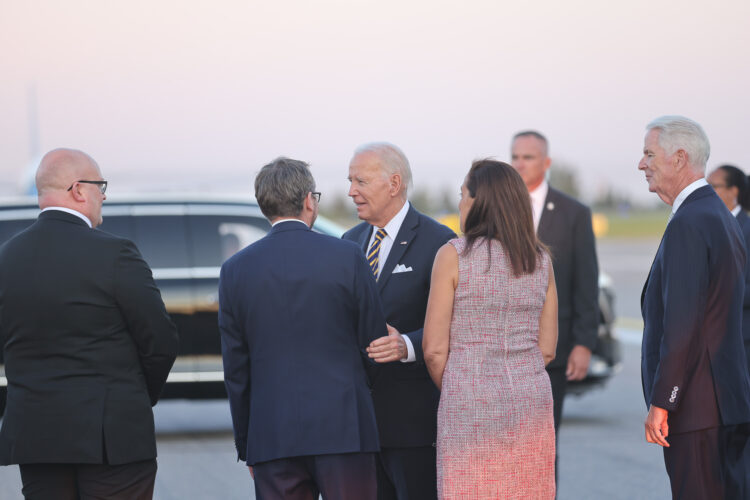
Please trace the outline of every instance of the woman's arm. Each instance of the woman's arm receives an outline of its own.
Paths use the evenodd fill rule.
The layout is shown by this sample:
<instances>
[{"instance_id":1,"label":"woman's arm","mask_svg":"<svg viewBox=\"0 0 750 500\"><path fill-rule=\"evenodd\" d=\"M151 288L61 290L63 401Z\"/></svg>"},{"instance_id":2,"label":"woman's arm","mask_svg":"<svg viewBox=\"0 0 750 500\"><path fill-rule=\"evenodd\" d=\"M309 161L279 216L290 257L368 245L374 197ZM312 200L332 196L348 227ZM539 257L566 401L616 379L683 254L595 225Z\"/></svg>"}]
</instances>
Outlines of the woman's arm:
<instances>
[{"instance_id":1,"label":"woman's arm","mask_svg":"<svg viewBox=\"0 0 750 500\"><path fill-rule=\"evenodd\" d=\"M555 358L558 333L558 305L554 273L551 262L549 268L549 276L547 292L545 301L540 318L538 343L544 359L545 367Z\"/></svg>"},{"instance_id":2,"label":"woman's arm","mask_svg":"<svg viewBox=\"0 0 750 500\"><path fill-rule=\"evenodd\" d=\"M446 244L441 247L436 255L432 270L431 283L424 327L422 344L426 366L433 381L440 390L442 386L442 377L447 361L449 349L449 338L455 292L458 279L458 255L456 249L450 244Z\"/></svg>"}]
</instances>

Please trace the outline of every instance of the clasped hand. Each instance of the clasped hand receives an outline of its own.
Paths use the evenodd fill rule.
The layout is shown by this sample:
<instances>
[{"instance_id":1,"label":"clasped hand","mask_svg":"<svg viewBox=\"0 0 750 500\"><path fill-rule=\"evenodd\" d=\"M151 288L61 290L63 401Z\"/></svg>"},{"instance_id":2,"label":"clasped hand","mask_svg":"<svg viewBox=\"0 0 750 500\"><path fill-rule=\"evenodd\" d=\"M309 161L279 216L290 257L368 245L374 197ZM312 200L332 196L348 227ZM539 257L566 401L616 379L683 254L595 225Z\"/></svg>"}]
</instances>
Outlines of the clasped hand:
<instances>
[{"instance_id":1,"label":"clasped hand","mask_svg":"<svg viewBox=\"0 0 750 500\"><path fill-rule=\"evenodd\" d=\"M406 359L408 354L406 344L400 333L392 325L387 325L388 335L379 338L371 342L367 349L368 356L374 361L378 363L386 363Z\"/></svg>"}]
</instances>

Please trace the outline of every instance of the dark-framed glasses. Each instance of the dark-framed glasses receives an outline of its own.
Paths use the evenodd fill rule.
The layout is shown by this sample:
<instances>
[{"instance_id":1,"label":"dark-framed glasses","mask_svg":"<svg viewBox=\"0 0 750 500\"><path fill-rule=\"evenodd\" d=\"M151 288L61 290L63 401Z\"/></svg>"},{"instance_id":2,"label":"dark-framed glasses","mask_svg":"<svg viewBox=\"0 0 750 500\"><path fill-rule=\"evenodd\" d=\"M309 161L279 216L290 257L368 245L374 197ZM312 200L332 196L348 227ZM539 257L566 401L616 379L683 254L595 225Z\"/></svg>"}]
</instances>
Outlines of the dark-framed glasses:
<instances>
[{"instance_id":1,"label":"dark-framed glasses","mask_svg":"<svg viewBox=\"0 0 750 500\"><path fill-rule=\"evenodd\" d=\"M97 185L101 193L105 195L108 183L106 180L97 181L87 180L79 180L74 182L73 182L67 191L71 191L75 184L76 183L84 183Z\"/></svg>"},{"instance_id":2,"label":"dark-framed glasses","mask_svg":"<svg viewBox=\"0 0 750 500\"><path fill-rule=\"evenodd\" d=\"M319 202L321 197L321 192L311 192L312 197L317 201L315 202Z\"/></svg>"}]
</instances>

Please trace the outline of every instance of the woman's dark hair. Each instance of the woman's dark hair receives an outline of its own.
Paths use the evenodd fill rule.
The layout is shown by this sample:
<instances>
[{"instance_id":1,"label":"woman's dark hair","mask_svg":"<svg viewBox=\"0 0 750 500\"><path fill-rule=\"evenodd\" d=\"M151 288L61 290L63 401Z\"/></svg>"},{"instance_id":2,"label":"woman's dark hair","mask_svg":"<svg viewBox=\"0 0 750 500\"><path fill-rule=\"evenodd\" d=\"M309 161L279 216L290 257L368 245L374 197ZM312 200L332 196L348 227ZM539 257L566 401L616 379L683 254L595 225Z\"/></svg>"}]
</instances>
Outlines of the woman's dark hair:
<instances>
[{"instance_id":1,"label":"woman's dark hair","mask_svg":"<svg viewBox=\"0 0 750 500\"><path fill-rule=\"evenodd\" d=\"M464 234L466 239L466 252L470 251L478 238L494 239L501 243L509 259L515 276L535 272L538 256L546 250L537 237L534 228L530 197L523 181L518 173L508 164L494 160L483 159L474 161L466 178L466 186L469 193L474 200L465 220Z\"/></svg>"},{"instance_id":2,"label":"woman's dark hair","mask_svg":"<svg viewBox=\"0 0 750 500\"><path fill-rule=\"evenodd\" d=\"M737 201L744 210L750 210L750 188L748 179L744 172L735 166L731 165L723 165L717 168L724 172L726 188L737 187L738 191Z\"/></svg>"}]
</instances>

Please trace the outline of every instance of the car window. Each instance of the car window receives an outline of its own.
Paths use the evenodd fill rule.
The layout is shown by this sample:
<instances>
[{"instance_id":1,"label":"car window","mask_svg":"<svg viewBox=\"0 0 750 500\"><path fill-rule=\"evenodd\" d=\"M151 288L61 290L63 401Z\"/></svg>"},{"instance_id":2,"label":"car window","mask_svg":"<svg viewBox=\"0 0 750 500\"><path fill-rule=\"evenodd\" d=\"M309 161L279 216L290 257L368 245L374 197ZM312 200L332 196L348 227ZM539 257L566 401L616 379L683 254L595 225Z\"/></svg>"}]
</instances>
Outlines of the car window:
<instances>
[{"instance_id":1,"label":"car window","mask_svg":"<svg viewBox=\"0 0 750 500\"><path fill-rule=\"evenodd\" d=\"M228 258L241 249L263 237L271 227L265 218L246 216L190 215L188 219L188 232L191 243L193 263L193 267L219 267Z\"/></svg>"},{"instance_id":2,"label":"car window","mask_svg":"<svg viewBox=\"0 0 750 500\"><path fill-rule=\"evenodd\" d=\"M133 221L133 217L128 215L110 216L112 215L103 217L103 221L99 228L100 229L111 234L134 240Z\"/></svg>"},{"instance_id":3,"label":"car window","mask_svg":"<svg viewBox=\"0 0 750 500\"><path fill-rule=\"evenodd\" d=\"M23 220L8 220L0 221L0 244L5 242L35 222L35 219L25 219Z\"/></svg>"},{"instance_id":4,"label":"car window","mask_svg":"<svg viewBox=\"0 0 750 500\"><path fill-rule=\"evenodd\" d=\"M133 230L133 239L147 262L151 268L180 268L189 267L186 222L186 217L182 215L141 215L132 218Z\"/></svg>"}]
</instances>

